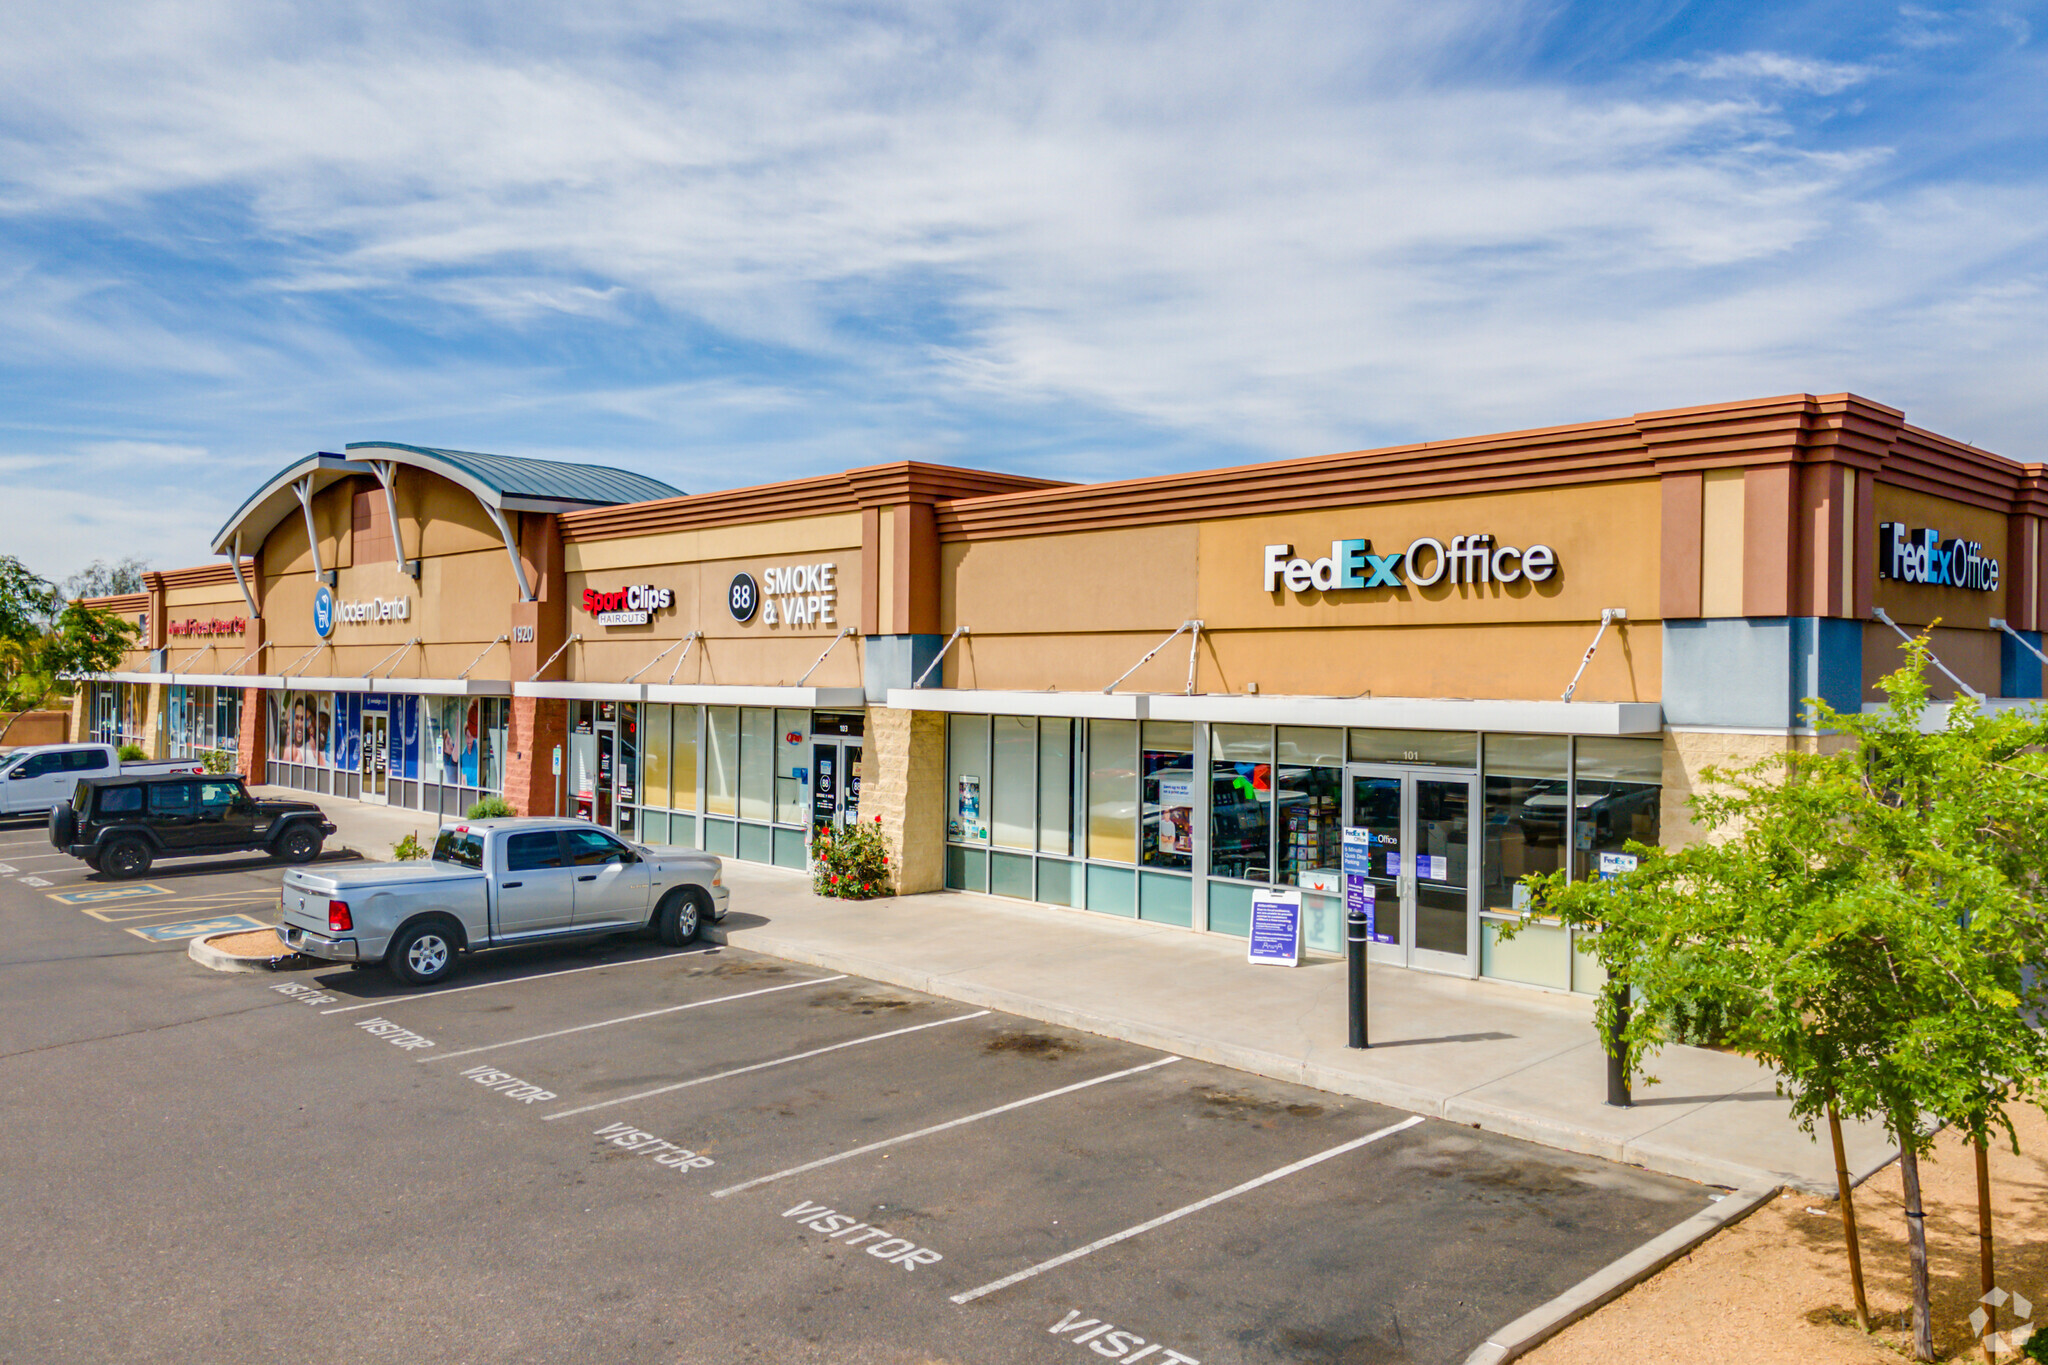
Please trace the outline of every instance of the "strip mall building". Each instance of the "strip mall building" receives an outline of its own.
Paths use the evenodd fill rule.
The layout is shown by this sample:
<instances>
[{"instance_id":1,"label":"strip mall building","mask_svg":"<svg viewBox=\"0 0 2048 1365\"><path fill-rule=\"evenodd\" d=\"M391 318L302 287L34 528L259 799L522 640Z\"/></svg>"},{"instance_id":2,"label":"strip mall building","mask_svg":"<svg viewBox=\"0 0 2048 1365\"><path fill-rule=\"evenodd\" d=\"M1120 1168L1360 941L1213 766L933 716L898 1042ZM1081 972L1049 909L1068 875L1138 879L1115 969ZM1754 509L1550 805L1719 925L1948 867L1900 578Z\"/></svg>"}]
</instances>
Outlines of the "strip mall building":
<instances>
[{"instance_id":1,"label":"strip mall building","mask_svg":"<svg viewBox=\"0 0 2048 1365\"><path fill-rule=\"evenodd\" d=\"M1701 768L1801 743L1803 697L1855 711L1899 658L1900 633L1927 629L1952 682L1999 701L2041 697L2048 473L1907 425L1901 412L1851 395L1796 395L1580 425L1129 481L1076 486L909 462L696 496L617 470L373 443L296 460L250 496L214 539L220 564L148 575L146 593L102 602L142 623L146 650L80 692L73 727L169 755L223 747L253 780L446 815L493 791L527 813L578 813L639 840L702 846L739 859L799 868L818 825L879 816L903 891L955 887L1242 937L1257 888L1301 888L1308 947L1339 949L1339 830L1370 829L1383 961L1583 992L1596 971L1559 928L1495 941L1524 872L1562 867L1590 877L1627 842L1694 838L1683 804Z\"/></svg>"}]
</instances>

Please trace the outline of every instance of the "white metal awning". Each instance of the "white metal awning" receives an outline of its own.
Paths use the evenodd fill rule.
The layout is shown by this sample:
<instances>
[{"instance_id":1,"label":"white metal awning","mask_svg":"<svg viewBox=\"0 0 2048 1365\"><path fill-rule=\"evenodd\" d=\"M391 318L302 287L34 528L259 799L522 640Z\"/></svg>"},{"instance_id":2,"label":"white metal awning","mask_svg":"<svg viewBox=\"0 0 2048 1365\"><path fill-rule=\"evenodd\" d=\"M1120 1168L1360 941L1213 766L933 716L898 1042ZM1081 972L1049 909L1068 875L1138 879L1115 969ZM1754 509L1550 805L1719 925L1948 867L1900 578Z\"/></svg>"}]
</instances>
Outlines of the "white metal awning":
<instances>
[{"instance_id":1,"label":"white metal awning","mask_svg":"<svg viewBox=\"0 0 2048 1365\"><path fill-rule=\"evenodd\" d=\"M516 696L573 700L593 700L825 710L862 710L868 705L862 687L813 687L682 684L641 684L543 681L515 683L513 691Z\"/></svg>"},{"instance_id":2,"label":"white metal awning","mask_svg":"<svg viewBox=\"0 0 2048 1365\"><path fill-rule=\"evenodd\" d=\"M510 696L513 688L508 679L366 678L359 676L301 676L143 673L122 672L92 675L101 680L145 684L165 684L282 690L447 696Z\"/></svg>"},{"instance_id":3,"label":"white metal awning","mask_svg":"<svg viewBox=\"0 0 2048 1365\"><path fill-rule=\"evenodd\" d=\"M970 714L1002 714L1111 719L1151 719L1255 724L1607 736L1657 735L1664 727L1661 703L1635 703L1231 695L1117 694L940 689L890 689L887 704L896 708Z\"/></svg>"}]
</instances>

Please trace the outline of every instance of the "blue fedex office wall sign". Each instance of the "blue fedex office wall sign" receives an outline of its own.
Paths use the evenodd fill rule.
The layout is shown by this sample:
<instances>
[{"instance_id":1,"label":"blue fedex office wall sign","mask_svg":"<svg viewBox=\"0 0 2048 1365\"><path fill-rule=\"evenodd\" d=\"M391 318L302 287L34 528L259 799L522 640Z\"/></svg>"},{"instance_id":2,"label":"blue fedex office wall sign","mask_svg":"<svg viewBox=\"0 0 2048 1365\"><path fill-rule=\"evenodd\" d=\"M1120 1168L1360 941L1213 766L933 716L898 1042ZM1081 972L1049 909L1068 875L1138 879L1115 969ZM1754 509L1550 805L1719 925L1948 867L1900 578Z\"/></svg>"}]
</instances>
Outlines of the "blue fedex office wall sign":
<instances>
[{"instance_id":1,"label":"blue fedex office wall sign","mask_svg":"<svg viewBox=\"0 0 2048 1365\"><path fill-rule=\"evenodd\" d=\"M332 591L323 583L316 588L313 604L313 617L317 633L324 639L332 634L335 621L335 605Z\"/></svg>"},{"instance_id":2,"label":"blue fedex office wall sign","mask_svg":"<svg viewBox=\"0 0 2048 1365\"><path fill-rule=\"evenodd\" d=\"M1301 921L1302 899L1299 891L1280 891L1260 890L1253 893L1248 948L1248 961L1254 964L1298 966L1301 959Z\"/></svg>"}]
</instances>

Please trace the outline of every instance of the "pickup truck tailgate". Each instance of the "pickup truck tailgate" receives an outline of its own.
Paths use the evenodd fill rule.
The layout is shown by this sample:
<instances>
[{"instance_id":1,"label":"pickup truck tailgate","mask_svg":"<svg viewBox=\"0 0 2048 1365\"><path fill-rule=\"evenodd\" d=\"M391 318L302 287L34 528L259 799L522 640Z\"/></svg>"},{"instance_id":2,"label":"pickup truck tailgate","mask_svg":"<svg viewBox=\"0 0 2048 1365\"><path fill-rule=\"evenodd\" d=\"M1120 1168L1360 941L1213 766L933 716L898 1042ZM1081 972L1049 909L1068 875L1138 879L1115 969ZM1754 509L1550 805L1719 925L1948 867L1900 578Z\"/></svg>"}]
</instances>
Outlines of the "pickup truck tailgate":
<instances>
[{"instance_id":1,"label":"pickup truck tailgate","mask_svg":"<svg viewBox=\"0 0 2048 1365\"><path fill-rule=\"evenodd\" d=\"M395 889L417 887L424 891L442 883L484 880L481 872L444 863L413 861L387 864L369 863L337 864L292 869L285 874L281 889L281 918L286 925L326 933L328 929L328 907L330 900L341 899L358 906L370 896Z\"/></svg>"}]
</instances>

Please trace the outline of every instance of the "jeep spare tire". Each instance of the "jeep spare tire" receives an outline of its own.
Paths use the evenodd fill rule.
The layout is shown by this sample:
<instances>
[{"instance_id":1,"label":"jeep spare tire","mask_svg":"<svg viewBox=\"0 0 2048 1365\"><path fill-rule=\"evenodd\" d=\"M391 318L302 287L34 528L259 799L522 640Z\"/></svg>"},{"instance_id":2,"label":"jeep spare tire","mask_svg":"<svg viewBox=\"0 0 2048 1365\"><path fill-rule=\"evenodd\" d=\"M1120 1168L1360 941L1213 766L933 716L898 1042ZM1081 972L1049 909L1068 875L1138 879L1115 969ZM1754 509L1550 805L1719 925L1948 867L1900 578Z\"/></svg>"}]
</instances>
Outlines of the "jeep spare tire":
<instances>
[{"instance_id":1,"label":"jeep spare tire","mask_svg":"<svg viewBox=\"0 0 2048 1365\"><path fill-rule=\"evenodd\" d=\"M60 851L67 851L75 839L77 825L75 812L69 803L52 807L49 823L49 835L52 845Z\"/></svg>"}]
</instances>

